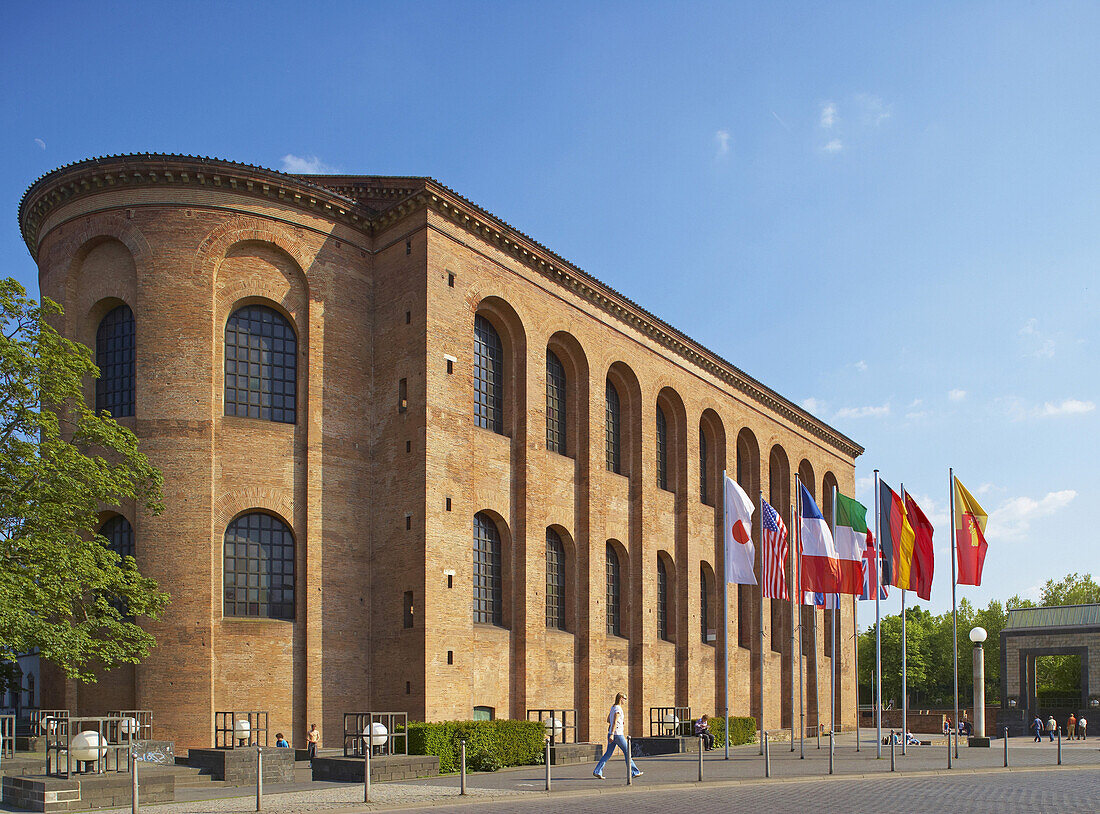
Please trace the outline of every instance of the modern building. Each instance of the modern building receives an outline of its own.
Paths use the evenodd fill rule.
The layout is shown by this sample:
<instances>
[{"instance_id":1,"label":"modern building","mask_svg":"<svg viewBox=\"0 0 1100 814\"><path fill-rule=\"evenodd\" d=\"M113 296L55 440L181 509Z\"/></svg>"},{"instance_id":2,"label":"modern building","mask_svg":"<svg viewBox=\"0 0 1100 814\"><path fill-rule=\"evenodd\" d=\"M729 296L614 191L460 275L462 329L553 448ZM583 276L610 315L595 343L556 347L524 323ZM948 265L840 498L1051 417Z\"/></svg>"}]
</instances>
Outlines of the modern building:
<instances>
[{"instance_id":1,"label":"modern building","mask_svg":"<svg viewBox=\"0 0 1100 814\"><path fill-rule=\"evenodd\" d=\"M51 172L29 187L19 211L22 234L40 269L41 293L63 304L62 332L94 348L102 373L86 395L134 430L165 479L165 511L157 517L129 505L104 511L104 534L173 596L164 618L148 625L158 644L146 661L83 687L43 674L42 704L92 714L113 709L151 709L158 734L184 746L211 745L215 710L267 710L271 726L302 740L308 723L318 722L336 746L344 711L407 711L413 719L523 718L533 708L577 709L580 737L601 740L612 693L627 692L631 730L646 730L650 706L691 706L693 713L721 713L726 679L721 667L728 644L731 714L762 714L767 728L788 726L799 705L792 684L792 618L802 617L807 723L827 722L832 614L765 600L761 631L759 589L730 587L728 643L722 640L721 474L728 469L754 497L761 489L790 525L793 479L799 473L830 517L833 485L851 495L859 445L516 229L431 178L292 175L216 159L163 155L131 155L83 161ZM837 723L855 726L853 604L839 611Z\"/></svg>"}]
</instances>

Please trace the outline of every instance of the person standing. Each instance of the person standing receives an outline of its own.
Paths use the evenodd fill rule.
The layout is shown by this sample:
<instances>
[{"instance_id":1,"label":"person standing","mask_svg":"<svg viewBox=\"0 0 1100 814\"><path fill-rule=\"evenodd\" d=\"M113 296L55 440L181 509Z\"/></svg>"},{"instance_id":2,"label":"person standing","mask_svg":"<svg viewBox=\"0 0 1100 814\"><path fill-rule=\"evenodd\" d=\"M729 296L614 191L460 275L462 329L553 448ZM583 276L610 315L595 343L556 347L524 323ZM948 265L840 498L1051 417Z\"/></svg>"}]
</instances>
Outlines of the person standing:
<instances>
[{"instance_id":1,"label":"person standing","mask_svg":"<svg viewBox=\"0 0 1100 814\"><path fill-rule=\"evenodd\" d=\"M620 692L616 696L608 716L608 744L605 752L597 764L593 772L594 776L601 780L605 779L602 772L604 767L613 754L616 747L622 749L627 763L628 769L632 777L639 777L644 773L636 766L629 753L629 747L625 735L625 713L622 705L627 699L626 695Z\"/></svg>"},{"instance_id":2,"label":"person standing","mask_svg":"<svg viewBox=\"0 0 1100 814\"><path fill-rule=\"evenodd\" d=\"M1055 731L1057 726L1054 716L1050 715L1047 721L1046 727L1047 729L1047 733L1051 742L1055 741Z\"/></svg>"},{"instance_id":3,"label":"person standing","mask_svg":"<svg viewBox=\"0 0 1100 814\"><path fill-rule=\"evenodd\" d=\"M1071 712L1068 718L1066 730L1068 740L1072 740L1075 738L1077 721L1075 715Z\"/></svg>"},{"instance_id":4,"label":"person standing","mask_svg":"<svg viewBox=\"0 0 1100 814\"><path fill-rule=\"evenodd\" d=\"M1042 742L1043 723L1040 717L1036 716L1032 723L1032 728L1034 732L1034 742Z\"/></svg>"},{"instance_id":5,"label":"person standing","mask_svg":"<svg viewBox=\"0 0 1100 814\"><path fill-rule=\"evenodd\" d=\"M1079 739L1087 740L1087 731L1086 733L1087 721L1083 715L1077 720L1077 734Z\"/></svg>"},{"instance_id":6,"label":"person standing","mask_svg":"<svg viewBox=\"0 0 1100 814\"><path fill-rule=\"evenodd\" d=\"M307 739L308 757L312 766L312 762L316 755L320 739L320 734L316 724L312 723L310 729L307 733Z\"/></svg>"}]
</instances>

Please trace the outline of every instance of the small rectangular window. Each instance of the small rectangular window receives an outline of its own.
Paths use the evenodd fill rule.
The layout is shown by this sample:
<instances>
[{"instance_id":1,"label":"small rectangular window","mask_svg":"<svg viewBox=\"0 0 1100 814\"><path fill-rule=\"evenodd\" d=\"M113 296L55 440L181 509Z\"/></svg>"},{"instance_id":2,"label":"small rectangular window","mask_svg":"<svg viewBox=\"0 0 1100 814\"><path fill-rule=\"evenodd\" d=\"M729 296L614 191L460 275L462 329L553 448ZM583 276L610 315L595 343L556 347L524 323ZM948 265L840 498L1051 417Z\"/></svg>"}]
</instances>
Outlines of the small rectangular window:
<instances>
[{"instance_id":1,"label":"small rectangular window","mask_svg":"<svg viewBox=\"0 0 1100 814\"><path fill-rule=\"evenodd\" d=\"M406 255L411 255L411 240L407 240L406 243Z\"/></svg>"},{"instance_id":2,"label":"small rectangular window","mask_svg":"<svg viewBox=\"0 0 1100 814\"><path fill-rule=\"evenodd\" d=\"M404 610L404 618L403 625L405 629L414 628L414 618L413 595L413 591L406 591L404 594L404 600L403 604Z\"/></svg>"},{"instance_id":3,"label":"small rectangular window","mask_svg":"<svg viewBox=\"0 0 1100 814\"><path fill-rule=\"evenodd\" d=\"M448 273L448 287L454 287L455 283L455 277L454 273Z\"/></svg>"},{"instance_id":4,"label":"small rectangular window","mask_svg":"<svg viewBox=\"0 0 1100 814\"><path fill-rule=\"evenodd\" d=\"M453 374L454 370L454 365L456 361L457 361L455 357L449 355L445 355L446 365L446 370L448 374Z\"/></svg>"},{"instance_id":5,"label":"small rectangular window","mask_svg":"<svg viewBox=\"0 0 1100 814\"><path fill-rule=\"evenodd\" d=\"M454 661L454 655L452 650L447 650L447 665L453 665Z\"/></svg>"},{"instance_id":6,"label":"small rectangular window","mask_svg":"<svg viewBox=\"0 0 1100 814\"><path fill-rule=\"evenodd\" d=\"M445 501L446 511L449 512L452 510L452 497L447 497Z\"/></svg>"},{"instance_id":7,"label":"small rectangular window","mask_svg":"<svg viewBox=\"0 0 1100 814\"><path fill-rule=\"evenodd\" d=\"M406 311L405 316L405 323L407 324L411 324L411 311Z\"/></svg>"},{"instance_id":8,"label":"small rectangular window","mask_svg":"<svg viewBox=\"0 0 1100 814\"><path fill-rule=\"evenodd\" d=\"M399 380L399 412L406 412L408 408L408 387L406 377Z\"/></svg>"},{"instance_id":9,"label":"small rectangular window","mask_svg":"<svg viewBox=\"0 0 1100 814\"><path fill-rule=\"evenodd\" d=\"M447 585L448 589L452 589L453 585L454 575L449 573L447 576Z\"/></svg>"},{"instance_id":10,"label":"small rectangular window","mask_svg":"<svg viewBox=\"0 0 1100 814\"><path fill-rule=\"evenodd\" d=\"M406 681L406 694L411 694L411 682Z\"/></svg>"},{"instance_id":11,"label":"small rectangular window","mask_svg":"<svg viewBox=\"0 0 1100 814\"><path fill-rule=\"evenodd\" d=\"M411 530L411 514L407 514L405 518L406 522L406 530Z\"/></svg>"},{"instance_id":12,"label":"small rectangular window","mask_svg":"<svg viewBox=\"0 0 1100 814\"><path fill-rule=\"evenodd\" d=\"M407 440L406 443L406 451L407 453L411 453L411 440Z\"/></svg>"}]
</instances>

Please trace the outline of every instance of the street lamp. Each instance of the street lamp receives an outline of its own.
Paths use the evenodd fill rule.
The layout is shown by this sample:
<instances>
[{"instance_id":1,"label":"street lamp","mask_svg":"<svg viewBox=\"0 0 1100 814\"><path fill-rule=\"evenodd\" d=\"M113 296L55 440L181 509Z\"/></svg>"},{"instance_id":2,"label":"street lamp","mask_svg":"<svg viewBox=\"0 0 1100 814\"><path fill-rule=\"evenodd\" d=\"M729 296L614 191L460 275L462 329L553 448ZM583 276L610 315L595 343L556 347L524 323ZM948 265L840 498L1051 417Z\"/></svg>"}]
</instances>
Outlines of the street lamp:
<instances>
[{"instance_id":1,"label":"street lamp","mask_svg":"<svg viewBox=\"0 0 1100 814\"><path fill-rule=\"evenodd\" d=\"M975 738L985 738L985 727L984 712L985 702L984 679L984 649L983 644L987 637L987 631L979 626L973 628L969 634L970 639L974 644L973 662L974 676L973 693Z\"/></svg>"}]
</instances>

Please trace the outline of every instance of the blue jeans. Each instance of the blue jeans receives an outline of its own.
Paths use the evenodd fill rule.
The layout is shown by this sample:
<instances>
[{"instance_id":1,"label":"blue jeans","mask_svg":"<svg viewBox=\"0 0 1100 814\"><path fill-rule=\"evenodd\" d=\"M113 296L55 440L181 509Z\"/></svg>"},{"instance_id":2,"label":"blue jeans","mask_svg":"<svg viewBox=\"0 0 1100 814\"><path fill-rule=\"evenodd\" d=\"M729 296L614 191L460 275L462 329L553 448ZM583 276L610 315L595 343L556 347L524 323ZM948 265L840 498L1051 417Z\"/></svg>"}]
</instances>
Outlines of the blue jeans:
<instances>
[{"instance_id":1,"label":"blue jeans","mask_svg":"<svg viewBox=\"0 0 1100 814\"><path fill-rule=\"evenodd\" d=\"M596 774L601 773L617 747L622 750L632 775L637 774L639 770L631 758L628 752L628 745L624 735L615 735L608 743L607 749L597 764L594 771Z\"/></svg>"}]
</instances>

